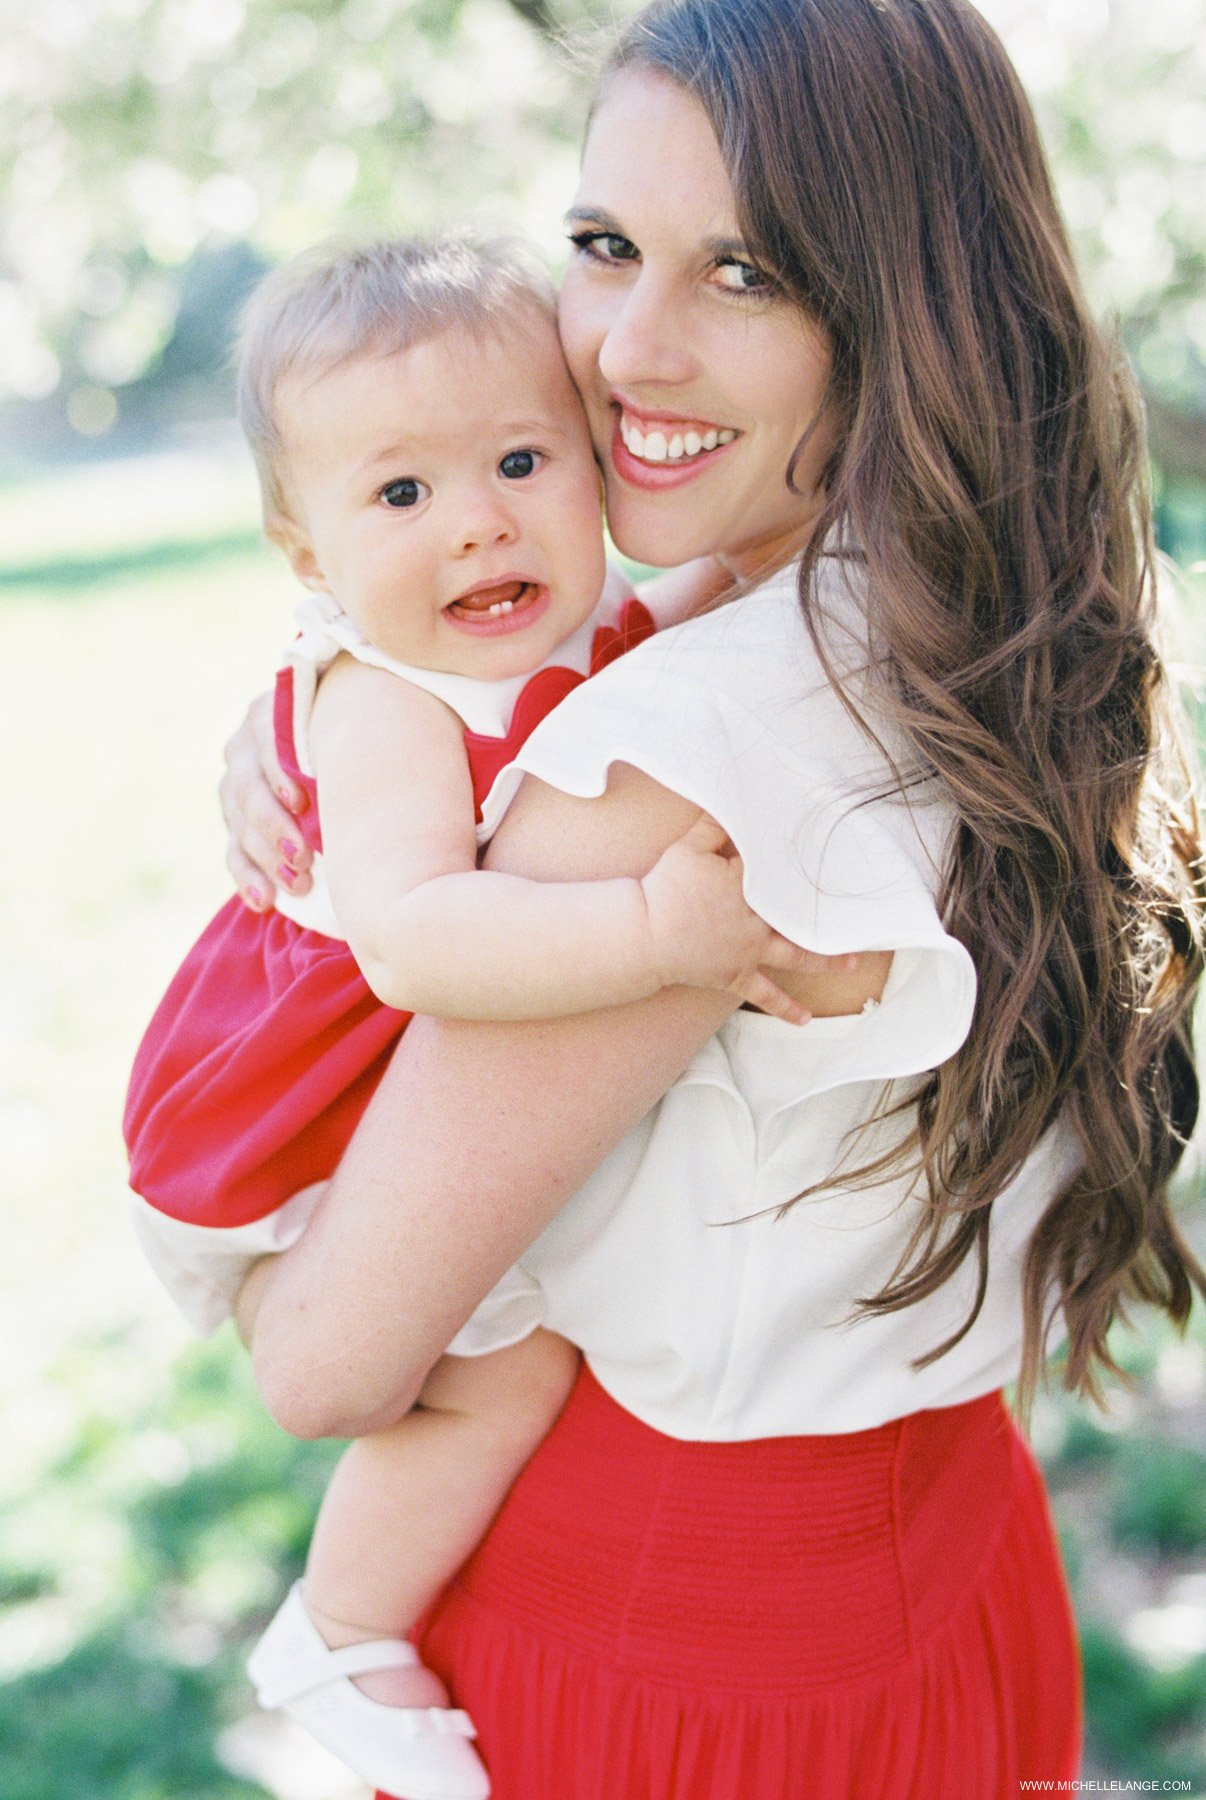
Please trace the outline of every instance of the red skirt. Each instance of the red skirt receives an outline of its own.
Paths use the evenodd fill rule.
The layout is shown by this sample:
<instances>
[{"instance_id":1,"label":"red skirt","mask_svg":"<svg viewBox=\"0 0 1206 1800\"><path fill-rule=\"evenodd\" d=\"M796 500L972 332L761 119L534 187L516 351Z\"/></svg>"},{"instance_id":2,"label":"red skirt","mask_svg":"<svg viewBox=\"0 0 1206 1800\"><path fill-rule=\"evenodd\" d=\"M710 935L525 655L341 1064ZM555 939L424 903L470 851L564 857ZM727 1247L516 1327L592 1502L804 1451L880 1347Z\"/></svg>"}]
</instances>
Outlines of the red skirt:
<instances>
[{"instance_id":1,"label":"red skirt","mask_svg":"<svg viewBox=\"0 0 1206 1800\"><path fill-rule=\"evenodd\" d=\"M484 1542L422 1625L421 1651L475 1720L497 1800L962 1800L1016 1800L1020 1780L1075 1777L1081 1742L1081 1677L1073 1617L1040 1472L998 1393L853 1433L715 1444L672 1440L631 1417L584 1370L562 1416L520 1477Z\"/></svg>"}]
</instances>

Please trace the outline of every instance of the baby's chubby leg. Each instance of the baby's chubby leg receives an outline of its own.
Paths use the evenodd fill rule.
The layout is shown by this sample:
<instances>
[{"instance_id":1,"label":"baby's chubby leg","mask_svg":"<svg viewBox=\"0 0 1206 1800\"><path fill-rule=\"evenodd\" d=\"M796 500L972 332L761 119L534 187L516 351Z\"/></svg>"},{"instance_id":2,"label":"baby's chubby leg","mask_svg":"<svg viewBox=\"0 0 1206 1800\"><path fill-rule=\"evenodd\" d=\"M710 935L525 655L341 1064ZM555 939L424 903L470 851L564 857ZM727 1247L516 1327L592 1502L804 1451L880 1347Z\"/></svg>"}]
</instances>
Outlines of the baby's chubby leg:
<instances>
[{"instance_id":1,"label":"baby's chubby leg","mask_svg":"<svg viewBox=\"0 0 1206 1800\"><path fill-rule=\"evenodd\" d=\"M541 1329L513 1346L478 1357L445 1356L432 1368L414 1409L389 1430L355 1441L340 1461L322 1504L310 1550L303 1591L305 1608L330 1647L404 1636L479 1542L517 1476L564 1406L577 1372L579 1353L563 1339ZM421 1667L379 1671L356 1678L359 1688L377 1702L409 1707L448 1705L444 1686L430 1670Z\"/></svg>"}]
</instances>

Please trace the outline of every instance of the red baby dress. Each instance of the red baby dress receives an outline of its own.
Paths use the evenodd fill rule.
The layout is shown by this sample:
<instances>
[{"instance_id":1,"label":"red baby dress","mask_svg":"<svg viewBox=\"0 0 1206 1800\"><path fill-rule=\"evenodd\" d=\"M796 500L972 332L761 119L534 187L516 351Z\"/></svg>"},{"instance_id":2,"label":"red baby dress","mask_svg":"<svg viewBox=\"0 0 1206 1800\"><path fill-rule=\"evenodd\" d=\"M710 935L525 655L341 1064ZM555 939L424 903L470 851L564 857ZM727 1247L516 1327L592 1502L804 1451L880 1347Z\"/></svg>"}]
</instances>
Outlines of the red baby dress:
<instances>
[{"instance_id":1,"label":"red baby dress","mask_svg":"<svg viewBox=\"0 0 1206 1800\"><path fill-rule=\"evenodd\" d=\"M387 1008L370 990L330 911L319 859L315 894L265 914L253 913L233 896L206 927L167 988L136 1054L124 1116L138 1233L154 1266L187 1316L204 1332L227 1316L246 1268L257 1255L284 1248L298 1236L345 1147L411 1015ZM654 632L654 622L643 604L612 578L595 614L535 671L507 682L487 683L400 665L366 642L329 596L311 596L298 607L300 631L276 680L275 721L277 758L307 790L311 804L298 823L312 850L321 853L320 811L306 743L310 708L320 675L341 650L417 683L449 703L463 721L481 842L482 805L497 776L537 724L577 685Z\"/></svg>"}]
</instances>

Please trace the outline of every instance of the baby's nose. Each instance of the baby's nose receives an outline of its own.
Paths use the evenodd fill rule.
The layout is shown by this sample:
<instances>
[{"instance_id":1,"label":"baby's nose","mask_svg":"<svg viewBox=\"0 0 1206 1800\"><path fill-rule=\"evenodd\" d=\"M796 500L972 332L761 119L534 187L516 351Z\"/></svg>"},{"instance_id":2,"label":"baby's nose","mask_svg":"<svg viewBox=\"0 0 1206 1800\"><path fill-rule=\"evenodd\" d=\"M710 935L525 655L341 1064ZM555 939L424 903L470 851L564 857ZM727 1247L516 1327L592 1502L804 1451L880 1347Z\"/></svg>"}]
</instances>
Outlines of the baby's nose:
<instances>
[{"instance_id":1,"label":"baby's nose","mask_svg":"<svg viewBox=\"0 0 1206 1800\"><path fill-rule=\"evenodd\" d=\"M465 554L485 548L514 542L518 535L518 528L513 514L499 499L492 497L478 503L461 517L456 535L455 547L459 553Z\"/></svg>"}]
</instances>

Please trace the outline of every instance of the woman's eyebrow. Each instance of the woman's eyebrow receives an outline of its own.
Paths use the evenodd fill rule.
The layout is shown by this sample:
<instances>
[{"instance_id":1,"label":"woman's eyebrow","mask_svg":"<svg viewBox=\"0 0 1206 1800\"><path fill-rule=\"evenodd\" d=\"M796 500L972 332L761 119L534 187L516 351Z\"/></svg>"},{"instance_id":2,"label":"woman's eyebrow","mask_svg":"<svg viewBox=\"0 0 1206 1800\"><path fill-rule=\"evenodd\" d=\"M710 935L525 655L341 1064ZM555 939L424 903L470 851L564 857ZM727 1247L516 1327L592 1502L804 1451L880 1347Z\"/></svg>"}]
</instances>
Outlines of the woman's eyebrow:
<instances>
[{"instance_id":1,"label":"woman's eyebrow","mask_svg":"<svg viewBox=\"0 0 1206 1800\"><path fill-rule=\"evenodd\" d=\"M567 225L585 223L596 224L617 235L625 235L618 220L604 209L590 206L577 205L568 210L564 217L564 221Z\"/></svg>"},{"instance_id":2,"label":"woman's eyebrow","mask_svg":"<svg viewBox=\"0 0 1206 1800\"><path fill-rule=\"evenodd\" d=\"M728 259L752 261L752 254L747 244L739 237L715 237L705 240L704 248L712 259L719 262Z\"/></svg>"}]
</instances>

